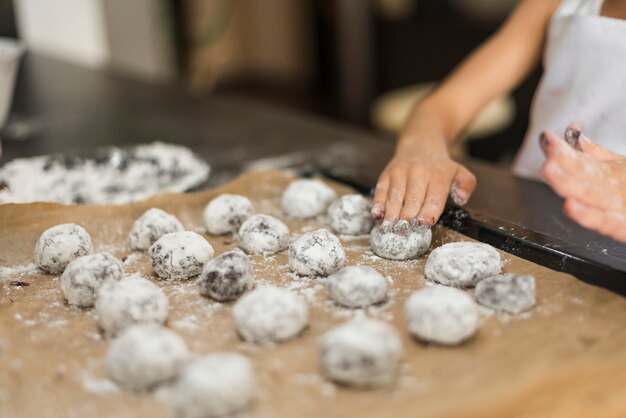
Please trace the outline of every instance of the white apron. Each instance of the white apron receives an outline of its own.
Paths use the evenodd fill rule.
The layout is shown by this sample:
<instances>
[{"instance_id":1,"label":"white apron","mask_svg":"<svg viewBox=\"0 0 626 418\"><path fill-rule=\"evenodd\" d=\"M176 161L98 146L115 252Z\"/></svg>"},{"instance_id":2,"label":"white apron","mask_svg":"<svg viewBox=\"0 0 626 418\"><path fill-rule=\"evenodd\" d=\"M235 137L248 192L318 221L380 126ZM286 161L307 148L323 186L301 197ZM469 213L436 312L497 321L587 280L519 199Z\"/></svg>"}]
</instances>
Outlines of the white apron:
<instances>
[{"instance_id":1,"label":"white apron","mask_svg":"<svg viewBox=\"0 0 626 418\"><path fill-rule=\"evenodd\" d=\"M517 155L513 167L514 174L524 177L541 179L541 168L544 158L537 139L543 130L550 130L561 136L569 123L577 121L585 135L614 152L626 156L626 20L600 16L602 0L563 0L551 20L543 59L544 73L533 100L529 128L522 146Z\"/></svg>"}]
</instances>

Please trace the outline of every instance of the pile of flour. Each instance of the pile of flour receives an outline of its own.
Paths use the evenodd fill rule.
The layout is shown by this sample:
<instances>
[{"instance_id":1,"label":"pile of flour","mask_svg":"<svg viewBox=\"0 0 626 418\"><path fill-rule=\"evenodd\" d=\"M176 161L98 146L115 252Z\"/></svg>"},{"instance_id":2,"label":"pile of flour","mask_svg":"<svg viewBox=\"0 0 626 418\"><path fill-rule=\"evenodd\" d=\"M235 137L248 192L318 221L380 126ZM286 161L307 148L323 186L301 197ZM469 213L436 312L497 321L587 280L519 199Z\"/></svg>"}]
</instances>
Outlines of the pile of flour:
<instances>
[{"instance_id":1,"label":"pile of flour","mask_svg":"<svg viewBox=\"0 0 626 418\"><path fill-rule=\"evenodd\" d=\"M4 165L0 170L0 203L26 203L36 201L50 201L64 203L99 204L111 203L121 204L144 199L161 192L183 192L199 185L208 179L210 167L187 147L157 142L141 145L128 149L108 148L98 153L95 158L84 158L55 155L16 159Z\"/></svg>"}]
</instances>

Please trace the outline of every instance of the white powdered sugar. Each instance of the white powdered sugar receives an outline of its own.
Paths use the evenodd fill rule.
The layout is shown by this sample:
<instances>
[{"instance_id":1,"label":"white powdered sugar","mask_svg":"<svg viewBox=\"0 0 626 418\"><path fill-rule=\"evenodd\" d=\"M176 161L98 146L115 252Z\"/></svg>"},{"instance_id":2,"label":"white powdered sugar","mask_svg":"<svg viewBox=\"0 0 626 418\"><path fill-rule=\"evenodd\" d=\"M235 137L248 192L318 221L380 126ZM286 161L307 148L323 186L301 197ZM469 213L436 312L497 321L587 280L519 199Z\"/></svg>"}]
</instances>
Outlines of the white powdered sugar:
<instances>
[{"instance_id":1,"label":"white powdered sugar","mask_svg":"<svg viewBox=\"0 0 626 418\"><path fill-rule=\"evenodd\" d=\"M93 246L91 238L87 231L79 225L69 223L57 225L48 229L42 233L36 244L34 256L36 265L44 271L51 274L61 274L69 263L79 257L93 252Z\"/></svg>"},{"instance_id":2,"label":"white powdered sugar","mask_svg":"<svg viewBox=\"0 0 626 418\"><path fill-rule=\"evenodd\" d=\"M160 278L173 280L188 279L197 276L200 274L204 266L214 255L214 250L210 243L202 236L192 231L185 231L166 234L157 240L149 249L149 253L154 271Z\"/></svg>"},{"instance_id":3,"label":"white powdered sugar","mask_svg":"<svg viewBox=\"0 0 626 418\"><path fill-rule=\"evenodd\" d=\"M536 300L535 295L535 277L528 275L503 274L484 279L476 285L475 296L477 301L482 305L498 311L514 314L518 314L525 310L530 308L535 305Z\"/></svg>"},{"instance_id":4,"label":"white powdered sugar","mask_svg":"<svg viewBox=\"0 0 626 418\"><path fill-rule=\"evenodd\" d=\"M341 243L337 237L325 229L318 229L318 230L304 234L289 246L289 265L292 271L298 274L308 276L326 276L336 271L344 266L346 262L346 255Z\"/></svg>"},{"instance_id":5,"label":"white powdered sugar","mask_svg":"<svg viewBox=\"0 0 626 418\"><path fill-rule=\"evenodd\" d=\"M390 384L394 382L398 374L403 351L400 337L394 328L386 322L364 318L358 318L334 328L323 336L321 347L321 358L322 370L327 377L337 383L360 387L377 387Z\"/></svg>"},{"instance_id":6,"label":"white powdered sugar","mask_svg":"<svg viewBox=\"0 0 626 418\"><path fill-rule=\"evenodd\" d=\"M448 345L456 345L470 338L475 332L479 324L479 316L478 307L472 298L462 290L438 285L424 288L412 294L405 304L405 315L409 331L413 336L422 341Z\"/></svg>"},{"instance_id":7,"label":"white powdered sugar","mask_svg":"<svg viewBox=\"0 0 626 418\"><path fill-rule=\"evenodd\" d=\"M464 287L470 287L476 285L477 282L484 278L498 274L501 270L501 261L499 253L494 248L487 244L471 242L455 242L445 244L433 250L429 256L425 268L426 277L429 279L445 285Z\"/></svg>"},{"instance_id":8,"label":"white powdered sugar","mask_svg":"<svg viewBox=\"0 0 626 418\"><path fill-rule=\"evenodd\" d=\"M94 158L89 159L60 155L35 157L13 160L0 168L0 181L8 185L8 190L0 193L0 203L25 203L37 201L51 201L63 203L76 203L99 204L110 203L121 204L144 199L161 192L184 192L203 183L209 176L209 166L189 149L182 146L156 142L149 144L136 146L128 150L119 148L110 148L102 151Z\"/></svg>"},{"instance_id":9,"label":"white powdered sugar","mask_svg":"<svg viewBox=\"0 0 626 418\"><path fill-rule=\"evenodd\" d=\"M142 214L134 223L129 234L129 239L130 245L133 250L139 250L144 251L149 249L151 245L164 235L169 233L185 231L182 223L174 216L158 208L151 208Z\"/></svg>"},{"instance_id":10,"label":"white powdered sugar","mask_svg":"<svg viewBox=\"0 0 626 418\"><path fill-rule=\"evenodd\" d=\"M238 333L246 341L263 343L284 341L297 336L308 325L309 315L309 308L304 299L286 289L268 286L264 286L256 289L240 298L234 306L232 311Z\"/></svg>"},{"instance_id":11,"label":"white powdered sugar","mask_svg":"<svg viewBox=\"0 0 626 418\"><path fill-rule=\"evenodd\" d=\"M414 230L409 230L403 235L394 232L390 229L382 228L380 224L373 228L370 237L370 244L372 249L375 254L383 258L401 261L415 258L425 253L430 245L432 237L432 233L430 229L426 228L418 228Z\"/></svg>"},{"instance_id":12,"label":"white powdered sugar","mask_svg":"<svg viewBox=\"0 0 626 418\"><path fill-rule=\"evenodd\" d=\"M375 269L370 266L348 266L334 273L328 277L328 289L331 296L334 301L343 306L350 308L360 308L369 306L383 301L387 298L388 285L387 280Z\"/></svg>"},{"instance_id":13,"label":"white powdered sugar","mask_svg":"<svg viewBox=\"0 0 626 418\"><path fill-rule=\"evenodd\" d=\"M245 196L230 194L222 194L209 202L204 212L204 220L209 234L215 235L219 235L236 232L244 221L254 213L254 208L250 200Z\"/></svg>"},{"instance_id":14,"label":"white powdered sugar","mask_svg":"<svg viewBox=\"0 0 626 418\"><path fill-rule=\"evenodd\" d=\"M70 263L65 270L60 281L60 285L64 295L69 304L84 308L93 306L96 299L97 292L103 283L113 280L118 281L122 279L123 275L123 269L121 261L109 253L97 253L80 257Z\"/></svg>"},{"instance_id":15,"label":"white powdered sugar","mask_svg":"<svg viewBox=\"0 0 626 418\"><path fill-rule=\"evenodd\" d=\"M174 415L178 418L208 418L232 416L241 412L253 401L257 385L254 370L251 361L242 355L235 353L212 353L195 361L185 368L178 382L174 399Z\"/></svg>"},{"instance_id":16,"label":"white powdered sugar","mask_svg":"<svg viewBox=\"0 0 626 418\"><path fill-rule=\"evenodd\" d=\"M253 254L265 254L278 252L284 250L289 243L289 229L285 224L276 218L268 215L253 215L243 222L239 230L239 239L241 244L244 249Z\"/></svg>"},{"instance_id":17,"label":"white powdered sugar","mask_svg":"<svg viewBox=\"0 0 626 418\"><path fill-rule=\"evenodd\" d=\"M136 274L125 278L118 282L106 282L99 289L95 307L100 325L108 336L115 336L130 326L137 323L152 323L163 324L167 318L169 307L169 301L163 290L145 278Z\"/></svg>"},{"instance_id":18,"label":"white powdered sugar","mask_svg":"<svg viewBox=\"0 0 626 418\"><path fill-rule=\"evenodd\" d=\"M328 212L331 226L334 231L339 234L352 235L360 235L369 234L374 225L374 221L370 213L372 208L370 201L361 195L356 194L345 195L334 201L329 207Z\"/></svg>"},{"instance_id":19,"label":"white powdered sugar","mask_svg":"<svg viewBox=\"0 0 626 418\"><path fill-rule=\"evenodd\" d=\"M301 219L312 218L325 212L331 203L336 197L335 191L321 181L314 179L299 179L291 182L285 191L282 196L282 206L288 216Z\"/></svg>"},{"instance_id":20,"label":"white powdered sugar","mask_svg":"<svg viewBox=\"0 0 626 418\"><path fill-rule=\"evenodd\" d=\"M206 264L198 280L198 284L201 294L218 301L225 301L234 300L238 298L246 291L253 287L255 275L249 259L239 248L222 254Z\"/></svg>"}]
</instances>

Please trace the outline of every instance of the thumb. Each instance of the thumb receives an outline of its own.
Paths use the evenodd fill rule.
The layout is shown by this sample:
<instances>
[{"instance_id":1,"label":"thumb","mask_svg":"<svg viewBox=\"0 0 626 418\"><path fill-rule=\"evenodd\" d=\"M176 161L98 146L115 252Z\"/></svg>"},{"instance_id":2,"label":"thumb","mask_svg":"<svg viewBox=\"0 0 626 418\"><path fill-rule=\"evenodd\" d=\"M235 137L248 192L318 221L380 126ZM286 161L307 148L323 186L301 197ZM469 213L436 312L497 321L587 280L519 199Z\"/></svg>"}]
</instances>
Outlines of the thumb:
<instances>
[{"instance_id":1,"label":"thumb","mask_svg":"<svg viewBox=\"0 0 626 418\"><path fill-rule=\"evenodd\" d=\"M454 178L452 184L450 194L451 198L455 204L461 206L467 203L476 186L476 177L465 167L459 164Z\"/></svg>"}]
</instances>

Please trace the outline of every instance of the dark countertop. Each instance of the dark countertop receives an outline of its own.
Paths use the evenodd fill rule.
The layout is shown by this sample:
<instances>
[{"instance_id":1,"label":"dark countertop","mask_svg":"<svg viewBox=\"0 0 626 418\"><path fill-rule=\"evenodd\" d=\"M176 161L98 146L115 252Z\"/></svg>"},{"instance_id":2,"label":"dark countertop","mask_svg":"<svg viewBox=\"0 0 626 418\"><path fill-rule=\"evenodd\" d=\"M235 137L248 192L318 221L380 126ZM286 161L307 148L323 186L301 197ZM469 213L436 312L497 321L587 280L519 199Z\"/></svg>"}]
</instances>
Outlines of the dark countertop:
<instances>
[{"instance_id":1,"label":"dark countertop","mask_svg":"<svg viewBox=\"0 0 626 418\"><path fill-rule=\"evenodd\" d=\"M177 85L162 86L130 79L104 71L88 69L39 56L27 55L19 73L12 115L19 122L3 134L3 163L13 158L61 152L88 153L96 147L161 141L187 145L211 164L212 174L208 185L218 185L250 167L296 167L303 170L318 171L354 184L365 190L373 186L378 175L392 154L393 146L388 137L241 97L228 96L194 97ZM594 275L616 274L616 269L626 273L626 246L582 228L561 214L561 200L545 185L513 177L508 171L475 161L466 163L477 175L479 186L467 207L472 222L464 227L467 234L489 242L494 239L493 234L501 234L494 244L545 265L586 276L583 268L570 265L563 260L586 260L605 268L591 271L589 280L594 281ZM541 254L522 250L530 241L542 253L549 248L550 260L541 260Z\"/></svg>"}]
</instances>

